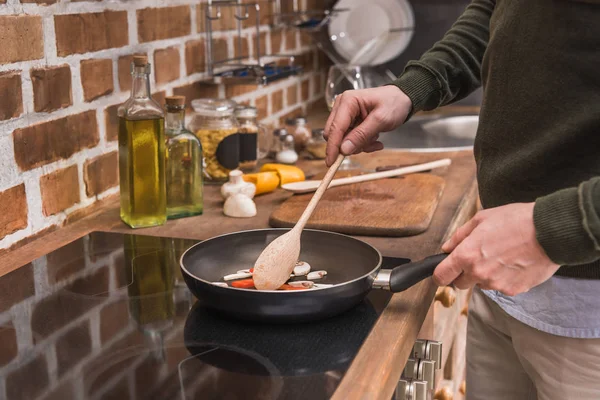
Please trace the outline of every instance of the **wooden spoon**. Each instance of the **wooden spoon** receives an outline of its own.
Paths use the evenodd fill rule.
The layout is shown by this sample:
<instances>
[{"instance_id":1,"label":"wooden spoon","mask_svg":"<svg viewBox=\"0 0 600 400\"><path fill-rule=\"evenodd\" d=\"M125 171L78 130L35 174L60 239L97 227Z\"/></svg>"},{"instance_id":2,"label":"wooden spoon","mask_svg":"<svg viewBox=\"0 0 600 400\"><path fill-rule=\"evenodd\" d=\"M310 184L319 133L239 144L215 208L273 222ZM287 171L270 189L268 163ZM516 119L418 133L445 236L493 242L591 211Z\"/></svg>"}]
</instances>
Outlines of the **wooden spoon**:
<instances>
[{"instance_id":1,"label":"wooden spoon","mask_svg":"<svg viewBox=\"0 0 600 400\"><path fill-rule=\"evenodd\" d=\"M346 156L340 154L334 163L327 172L303 213L294 227L288 232L271 242L259 256L254 266L253 278L255 286L258 290L275 290L282 286L289 278L299 258L301 243L300 239L302 231L312 214L325 191L328 187L339 167Z\"/></svg>"}]
</instances>

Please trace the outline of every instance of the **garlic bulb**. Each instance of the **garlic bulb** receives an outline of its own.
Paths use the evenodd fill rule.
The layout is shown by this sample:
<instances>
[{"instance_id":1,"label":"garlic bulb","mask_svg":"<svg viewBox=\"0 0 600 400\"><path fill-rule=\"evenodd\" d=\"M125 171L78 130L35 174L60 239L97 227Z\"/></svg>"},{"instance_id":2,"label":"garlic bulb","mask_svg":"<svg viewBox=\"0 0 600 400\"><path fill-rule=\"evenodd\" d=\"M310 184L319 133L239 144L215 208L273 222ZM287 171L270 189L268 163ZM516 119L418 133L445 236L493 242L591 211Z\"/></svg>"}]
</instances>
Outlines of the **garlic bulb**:
<instances>
[{"instance_id":1,"label":"garlic bulb","mask_svg":"<svg viewBox=\"0 0 600 400\"><path fill-rule=\"evenodd\" d=\"M252 199L245 195L240 193L236 193L228 197L224 205L223 210L224 214L230 217L244 218L256 216L257 210L255 204Z\"/></svg>"},{"instance_id":2,"label":"garlic bulb","mask_svg":"<svg viewBox=\"0 0 600 400\"><path fill-rule=\"evenodd\" d=\"M229 174L229 181L223 184L221 188L221 194L224 199L226 199L234 194L239 193L246 195L248 198L252 199L256 192L256 187L253 183L244 181L243 178L243 173L239 170L232 170Z\"/></svg>"}]
</instances>

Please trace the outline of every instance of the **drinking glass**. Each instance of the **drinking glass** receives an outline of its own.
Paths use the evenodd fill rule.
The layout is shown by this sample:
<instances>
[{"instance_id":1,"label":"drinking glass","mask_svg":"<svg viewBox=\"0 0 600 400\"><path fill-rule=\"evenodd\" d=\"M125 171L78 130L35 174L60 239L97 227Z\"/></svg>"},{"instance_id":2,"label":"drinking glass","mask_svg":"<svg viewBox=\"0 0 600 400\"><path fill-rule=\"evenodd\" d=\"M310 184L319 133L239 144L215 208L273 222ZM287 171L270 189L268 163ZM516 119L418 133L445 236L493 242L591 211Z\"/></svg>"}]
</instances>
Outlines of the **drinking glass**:
<instances>
[{"instance_id":1,"label":"drinking glass","mask_svg":"<svg viewBox=\"0 0 600 400\"><path fill-rule=\"evenodd\" d=\"M361 66L345 65L339 65L334 65L329 68L328 77L325 92L325 98L329 111L331 111L335 102L336 97L347 90L357 90L365 88L365 83ZM355 161L350 159L350 157L346 157L340 166L340 170L360 169L360 164Z\"/></svg>"}]
</instances>

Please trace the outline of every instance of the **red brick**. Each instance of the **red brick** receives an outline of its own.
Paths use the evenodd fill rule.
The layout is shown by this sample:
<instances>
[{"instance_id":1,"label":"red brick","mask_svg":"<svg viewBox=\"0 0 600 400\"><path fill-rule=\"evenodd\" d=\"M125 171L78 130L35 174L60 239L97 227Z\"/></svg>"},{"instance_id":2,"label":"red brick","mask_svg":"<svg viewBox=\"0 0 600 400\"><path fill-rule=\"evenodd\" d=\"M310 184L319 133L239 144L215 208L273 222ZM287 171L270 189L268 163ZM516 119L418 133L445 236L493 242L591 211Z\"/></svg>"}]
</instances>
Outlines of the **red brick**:
<instances>
[{"instance_id":1,"label":"red brick","mask_svg":"<svg viewBox=\"0 0 600 400\"><path fill-rule=\"evenodd\" d=\"M158 84L169 82L178 79L180 76L180 56L179 51L175 46L170 48L156 50L154 54L154 69L156 81Z\"/></svg>"},{"instance_id":2,"label":"red brick","mask_svg":"<svg viewBox=\"0 0 600 400\"><path fill-rule=\"evenodd\" d=\"M319 73L314 76L314 83L313 87L315 90L315 95L319 94L324 92L325 88L325 84L322 79L322 77L320 73Z\"/></svg>"},{"instance_id":3,"label":"red brick","mask_svg":"<svg viewBox=\"0 0 600 400\"><path fill-rule=\"evenodd\" d=\"M203 82L196 82L194 83L174 88L172 93L175 95L181 95L186 97L186 104L189 109L190 107L191 101L195 99L202 98L215 98L219 97L218 92L218 85L202 83Z\"/></svg>"},{"instance_id":4,"label":"red brick","mask_svg":"<svg viewBox=\"0 0 600 400\"><path fill-rule=\"evenodd\" d=\"M267 37L267 32L261 32L259 35L259 45L258 49L260 50L260 56L262 57L266 55L267 55L267 41L268 35ZM255 53L256 51L256 46L255 35L253 38L253 45L255 49Z\"/></svg>"},{"instance_id":5,"label":"red brick","mask_svg":"<svg viewBox=\"0 0 600 400\"><path fill-rule=\"evenodd\" d=\"M155 101L164 109L165 102L166 96L166 92L164 91L159 91L161 92L156 92L151 95L154 101Z\"/></svg>"},{"instance_id":6,"label":"red brick","mask_svg":"<svg viewBox=\"0 0 600 400\"><path fill-rule=\"evenodd\" d=\"M16 332L11 322L7 324L9 325L0 326L0 367L4 366L11 362L18 354L18 350Z\"/></svg>"},{"instance_id":7,"label":"red brick","mask_svg":"<svg viewBox=\"0 0 600 400\"><path fill-rule=\"evenodd\" d=\"M307 47L312 45L312 36L310 33L304 32L300 32L300 46L303 47Z\"/></svg>"},{"instance_id":8,"label":"red brick","mask_svg":"<svg viewBox=\"0 0 600 400\"><path fill-rule=\"evenodd\" d=\"M255 100L255 105L257 109L257 115L259 120L261 120L267 117L268 117L268 98L266 94Z\"/></svg>"},{"instance_id":9,"label":"red brick","mask_svg":"<svg viewBox=\"0 0 600 400\"><path fill-rule=\"evenodd\" d=\"M303 72L309 72L313 70L314 68L313 57L313 53L311 52L306 52L295 57L295 62L300 66L303 68Z\"/></svg>"},{"instance_id":10,"label":"red brick","mask_svg":"<svg viewBox=\"0 0 600 400\"><path fill-rule=\"evenodd\" d=\"M295 50L296 50L297 46L296 41L296 31L292 29L288 29L285 33L285 39L286 37L285 44L285 50L289 52Z\"/></svg>"},{"instance_id":11,"label":"red brick","mask_svg":"<svg viewBox=\"0 0 600 400\"><path fill-rule=\"evenodd\" d=\"M20 15L18 16L0 16L0 40L2 44L2 51L0 51L0 64L12 63L13 62L40 59L44 57L44 48L42 22L41 16Z\"/></svg>"},{"instance_id":12,"label":"red brick","mask_svg":"<svg viewBox=\"0 0 600 400\"><path fill-rule=\"evenodd\" d=\"M35 294L33 275L33 268L31 264L27 264L3 276L0 282L0 312L4 312L10 309L14 305L19 303Z\"/></svg>"},{"instance_id":13,"label":"red brick","mask_svg":"<svg viewBox=\"0 0 600 400\"><path fill-rule=\"evenodd\" d=\"M84 163L84 172L83 176L86 187L86 192L87 196L92 196L97 195L109 189L118 185L118 156L116 151L99 156Z\"/></svg>"},{"instance_id":14,"label":"red brick","mask_svg":"<svg viewBox=\"0 0 600 400\"><path fill-rule=\"evenodd\" d=\"M191 34L191 14L189 5L160 8L147 8L137 11L138 35L139 42L146 42L184 36Z\"/></svg>"},{"instance_id":15,"label":"red brick","mask_svg":"<svg viewBox=\"0 0 600 400\"><path fill-rule=\"evenodd\" d=\"M283 31L280 29L276 30L272 30L271 33L271 53L274 54L282 54L282 50L283 36L284 38Z\"/></svg>"},{"instance_id":16,"label":"red brick","mask_svg":"<svg viewBox=\"0 0 600 400\"><path fill-rule=\"evenodd\" d=\"M194 40L186 42L185 48L185 52L186 70L188 75L195 73L200 73L205 72L206 65L205 64L205 48L204 39Z\"/></svg>"},{"instance_id":17,"label":"red brick","mask_svg":"<svg viewBox=\"0 0 600 400\"><path fill-rule=\"evenodd\" d=\"M119 86L121 91L130 91L132 83L131 76L131 63L133 59L133 54L131 55L127 55L119 57L118 62L118 76Z\"/></svg>"},{"instance_id":18,"label":"red brick","mask_svg":"<svg viewBox=\"0 0 600 400\"><path fill-rule=\"evenodd\" d=\"M117 334L123 330L129 323L129 312L128 303L125 301L118 301L105 306L100 313L100 334L101 342L105 343L113 338Z\"/></svg>"},{"instance_id":19,"label":"red brick","mask_svg":"<svg viewBox=\"0 0 600 400\"><path fill-rule=\"evenodd\" d=\"M228 44L226 39L221 38L219 39L214 39L213 42L212 52L213 56L213 61L223 61L229 59L228 50Z\"/></svg>"},{"instance_id":20,"label":"red brick","mask_svg":"<svg viewBox=\"0 0 600 400\"><path fill-rule=\"evenodd\" d=\"M73 276L85 268L85 263L83 241L81 240L76 240L50 253L46 256L47 260L47 265L46 269L48 282L52 285L65 280L69 280Z\"/></svg>"},{"instance_id":21,"label":"red brick","mask_svg":"<svg viewBox=\"0 0 600 400\"><path fill-rule=\"evenodd\" d=\"M61 335L56 344L56 352L58 372L59 377L65 374L76 365L91 352L92 347L89 321L84 321L84 322Z\"/></svg>"},{"instance_id":22,"label":"red brick","mask_svg":"<svg viewBox=\"0 0 600 400\"><path fill-rule=\"evenodd\" d=\"M308 101L310 97L310 81L311 80L307 79L301 82L301 101L304 102Z\"/></svg>"},{"instance_id":23,"label":"red brick","mask_svg":"<svg viewBox=\"0 0 600 400\"><path fill-rule=\"evenodd\" d=\"M13 134L15 157L17 164L21 170L25 171L62 159L67 159L80 150L96 146L99 140L95 109L85 112L15 130Z\"/></svg>"},{"instance_id":24,"label":"red brick","mask_svg":"<svg viewBox=\"0 0 600 400\"><path fill-rule=\"evenodd\" d=\"M232 30L237 29L237 24L234 15L236 11L236 7L229 7L225 6L220 8L221 14L221 18L217 20L213 20L211 23L211 28L213 32L224 31L228 31ZM206 29L206 8L202 4L197 12L197 19L201 22L197 25L202 28L201 32L204 32L204 29ZM217 8L213 6L212 15L216 16L217 12Z\"/></svg>"},{"instance_id":25,"label":"red brick","mask_svg":"<svg viewBox=\"0 0 600 400\"><path fill-rule=\"evenodd\" d=\"M108 290L109 270L107 266L98 268L98 271L88 276L80 278L65 287L58 292L54 293L35 304L31 318L31 326L34 333L34 340L37 342L47 337L79 317L94 307L100 305L106 301L106 297L97 294L105 294ZM56 310L62 310L58 314Z\"/></svg>"},{"instance_id":26,"label":"red brick","mask_svg":"<svg viewBox=\"0 0 600 400\"><path fill-rule=\"evenodd\" d=\"M40 186L42 198L43 215L49 216L65 210L80 201L79 189L78 170L77 165L62 169L40 177Z\"/></svg>"},{"instance_id":27,"label":"red brick","mask_svg":"<svg viewBox=\"0 0 600 400\"><path fill-rule=\"evenodd\" d=\"M287 103L287 107L297 104L298 100L297 98L298 93L297 86L295 83L294 85L290 86L286 89Z\"/></svg>"},{"instance_id":28,"label":"red brick","mask_svg":"<svg viewBox=\"0 0 600 400\"><path fill-rule=\"evenodd\" d=\"M0 121L18 117L23 113L23 104L22 95L21 76L20 71L9 71L7 72L0 73Z\"/></svg>"},{"instance_id":29,"label":"red brick","mask_svg":"<svg viewBox=\"0 0 600 400\"><path fill-rule=\"evenodd\" d=\"M105 117L106 131L106 137L107 141L114 141L118 140L119 121L118 118L118 109L121 104L116 104L106 108L104 112Z\"/></svg>"},{"instance_id":30,"label":"red brick","mask_svg":"<svg viewBox=\"0 0 600 400\"><path fill-rule=\"evenodd\" d=\"M112 93L114 89L113 80L112 59L91 59L81 61L80 68L82 85L83 87L85 101L91 101L99 97Z\"/></svg>"},{"instance_id":31,"label":"red brick","mask_svg":"<svg viewBox=\"0 0 600 400\"><path fill-rule=\"evenodd\" d=\"M250 84L252 85L227 85L225 86L226 98L230 98L253 92L259 88L259 86L254 84Z\"/></svg>"},{"instance_id":32,"label":"red brick","mask_svg":"<svg viewBox=\"0 0 600 400\"><path fill-rule=\"evenodd\" d=\"M259 15L259 21L260 25L272 25L274 21L273 20L273 14L270 0L262 0L257 2L260 8ZM249 10L249 18L242 21L243 28L252 28L256 26L256 11L254 6L250 6L248 12ZM281 3L290 3L285 1Z\"/></svg>"},{"instance_id":33,"label":"red brick","mask_svg":"<svg viewBox=\"0 0 600 400\"><path fill-rule=\"evenodd\" d=\"M48 388L49 382L47 363L43 352L34 359L8 374L5 379L6 391L7 398L13 400L27 400L34 399Z\"/></svg>"},{"instance_id":34,"label":"red brick","mask_svg":"<svg viewBox=\"0 0 600 400\"><path fill-rule=\"evenodd\" d=\"M97 51L105 49L122 47L128 45L128 32L127 11L107 11L95 13L56 15L54 17L57 50L59 56L63 57L72 54L78 54Z\"/></svg>"},{"instance_id":35,"label":"red brick","mask_svg":"<svg viewBox=\"0 0 600 400\"><path fill-rule=\"evenodd\" d=\"M28 209L25 188L24 184L21 184L0 192L0 239L7 235L27 227L28 223Z\"/></svg>"},{"instance_id":36,"label":"red brick","mask_svg":"<svg viewBox=\"0 0 600 400\"><path fill-rule=\"evenodd\" d=\"M237 38L235 39L233 44L234 46L234 55L237 59L237 57L242 57L245 59L249 57L250 55L249 45L248 38L246 37L242 37L241 41L242 47L240 52Z\"/></svg>"},{"instance_id":37,"label":"red brick","mask_svg":"<svg viewBox=\"0 0 600 400\"><path fill-rule=\"evenodd\" d=\"M283 109L283 89L281 89L271 94L273 95L272 96L272 112L273 114L277 113Z\"/></svg>"},{"instance_id":38,"label":"red brick","mask_svg":"<svg viewBox=\"0 0 600 400\"><path fill-rule=\"evenodd\" d=\"M49 112L72 105L71 78L70 66L65 65L40 68L31 70L31 77L34 95L34 108L36 112Z\"/></svg>"}]
</instances>

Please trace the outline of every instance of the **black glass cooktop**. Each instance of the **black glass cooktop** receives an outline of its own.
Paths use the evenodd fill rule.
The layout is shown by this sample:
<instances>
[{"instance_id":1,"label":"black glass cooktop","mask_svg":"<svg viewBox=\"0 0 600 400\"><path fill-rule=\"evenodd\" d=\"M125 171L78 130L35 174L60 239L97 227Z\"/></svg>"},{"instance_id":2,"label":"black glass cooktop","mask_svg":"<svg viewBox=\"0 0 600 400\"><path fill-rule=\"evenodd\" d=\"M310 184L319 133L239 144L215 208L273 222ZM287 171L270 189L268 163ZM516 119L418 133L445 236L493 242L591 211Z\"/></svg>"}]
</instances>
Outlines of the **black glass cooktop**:
<instances>
[{"instance_id":1,"label":"black glass cooktop","mask_svg":"<svg viewBox=\"0 0 600 400\"><path fill-rule=\"evenodd\" d=\"M373 290L361 304L346 313L320 322L286 325L242 322L225 317L203 307L189 292L182 278L178 263L180 254L196 242L189 240L94 232L0 278L0 399L164 399L328 399L332 394L391 296L387 291ZM409 260L385 257L383 268L389 268Z\"/></svg>"}]
</instances>

